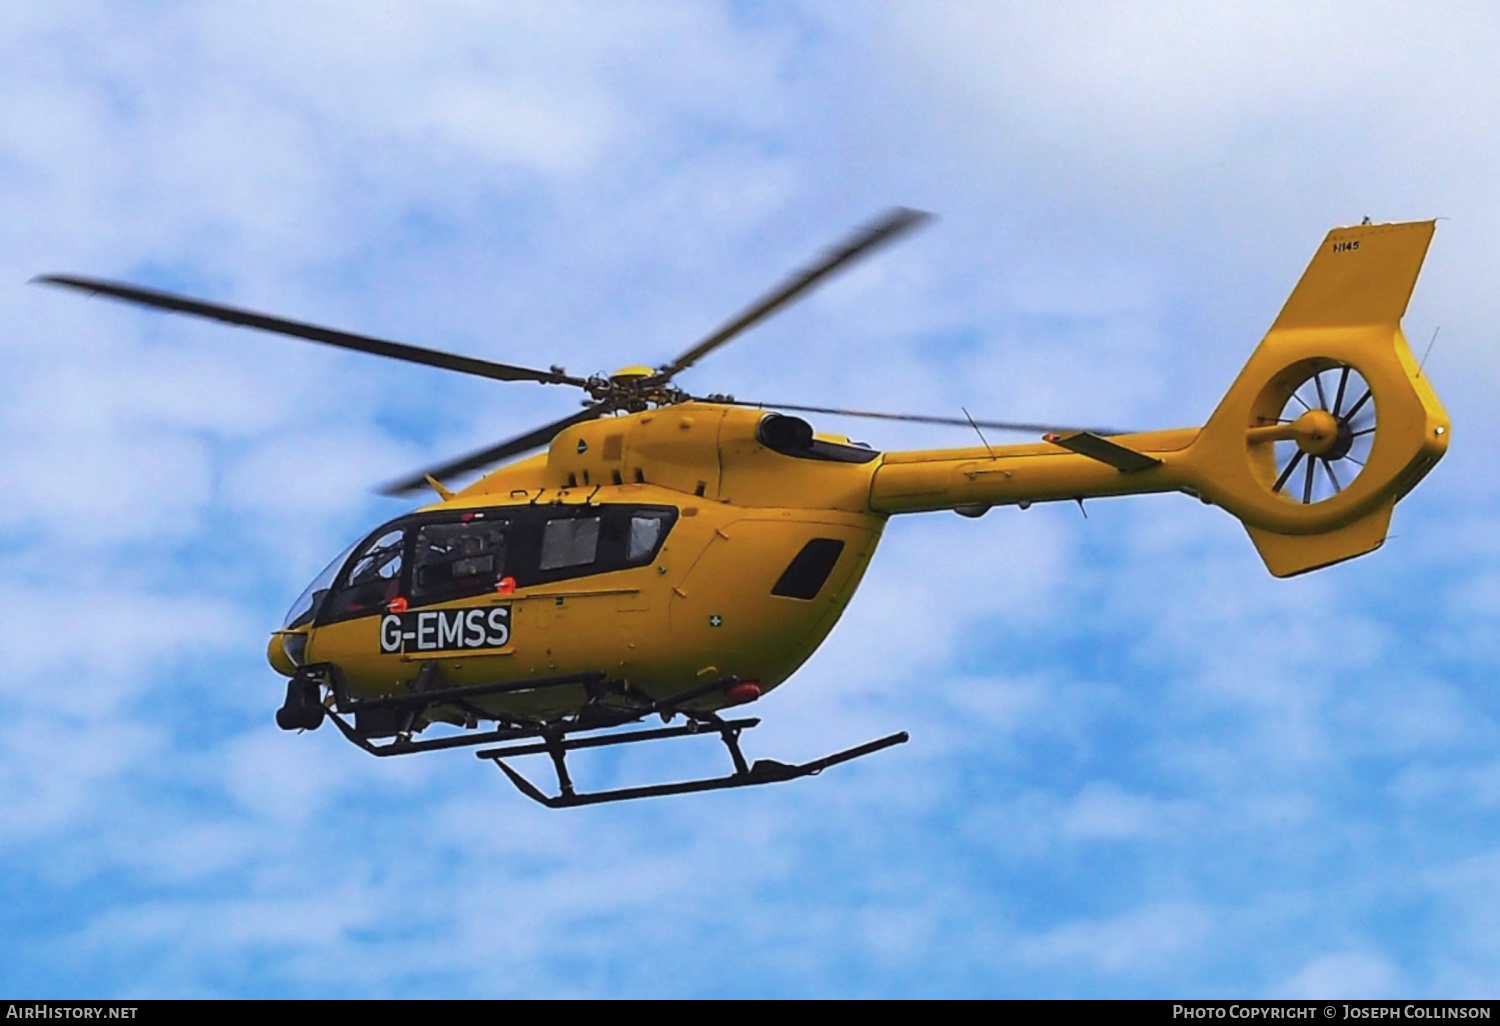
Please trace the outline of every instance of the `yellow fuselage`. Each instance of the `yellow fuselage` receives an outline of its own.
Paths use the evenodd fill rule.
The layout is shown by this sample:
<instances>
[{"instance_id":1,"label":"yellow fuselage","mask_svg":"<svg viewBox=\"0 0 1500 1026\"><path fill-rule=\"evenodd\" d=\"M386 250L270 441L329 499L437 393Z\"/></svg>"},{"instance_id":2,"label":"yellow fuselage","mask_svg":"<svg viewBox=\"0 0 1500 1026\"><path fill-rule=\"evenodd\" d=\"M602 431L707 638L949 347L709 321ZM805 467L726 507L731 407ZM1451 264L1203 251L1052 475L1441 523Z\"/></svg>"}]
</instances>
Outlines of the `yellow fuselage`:
<instances>
[{"instance_id":1,"label":"yellow fuselage","mask_svg":"<svg viewBox=\"0 0 1500 1026\"><path fill-rule=\"evenodd\" d=\"M1313 562L1346 558L1380 543L1403 468L1426 469L1444 449L1446 419L1434 404L1421 413L1437 425L1416 448L1378 452L1385 473L1365 475L1337 499L1308 508L1271 493L1255 470L1254 412L1234 411L1241 457L1230 459L1207 427L1118 436L1112 440L1157 462L1132 474L1051 443L878 454L820 434L817 444L842 458L814 458L775 451L760 440L764 411L705 403L684 404L576 425L556 437L548 452L491 473L473 485L405 518L406 523L455 522L466 516L543 521L641 508L673 511L674 518L648 562L610 569L585 567L565 579L507 587L443 601L371 609L368 614L307 627L303 662L337 664L356 696L371 697L421 687L458 687L596 671L650 698L670 697L711 680L733 677L769 691L792 675L831 631L862 578L890 514L1180 490L1229 509L1251 528L1293 546L1304 536L1325 546ZM543 717L575 711L585 697L579 688L486 697L477 706L490 714ZM821 545L838 553L806 593L786 594L785 581L803 550ZM272 638L271 662L283 674L294 670L278 637ZM388 599L405 600L409 589L392 581ZM711 708L728 700L711 694L694 705ZM504 630L484 638L486 624L503 622Z\"/></svg>"},{"instance_id":2,"label":"yellow fuselage","mask_svg":"<svg viewBox=\"0 0 1500 1026\"><path fill-rule=\"evenodd\" d=\"M689 402L577 424L558 433L546 453L497 470L456 495L438 486L442 500L376 532L351 556L342 578L366 577L358 589L335 583L322 613L274 635L268 656L278 671L291 676L297 664L335 664L354 693L363 697L589 673L656 700L722 680L754 681L762 692L784 682L824 640L851 599L891 514L952 509L973 514L995 505L1169 491L1191 494L1240 518L1272 574L1290 576L1366 553L1383 543L1394 506L1439 460L1448 446L1448 419L1398 327L1432 233L1432 222L1337 229L1328 235L1276 322L1203 427L1100 438L1080 432L1031 444L882 454L822 435L798 419L713 402ZM437 714L464 721L482 715L546 717L577 711L587 698L579 687L497 694ZM1350 405L1381 426L1355 432L1374 441L1361 459L1344 460L1355 431L1336 416L1352 373L1367 387ZM1285 487L1298 462L1278 471L1277 444L1307 458L1300 486ZM1317 405L1326 407L1324 373L1337 392L1329 413L1296 392L1316 377ZM1335 494L1314 497L1314 460L1321 458ZM707 709L736 700L729 692L704 694L696 704Z\"/></svg>"},{"instance_id":3,"label":"yellow fuselage","mask_svg":"<svg viewBox=\"0 0 1500 1026\"><path fill-rule=\"evenodd\" d=\"M424 635L397 652L383 651L381 632L399 628L393 613L378 611L309 629L303 661L337 663L355 694L367 696L405 691L425 665L434 666L442 686L453 687L598 671L647 696L666 697L708 681L732 676L769 690L788 678L818 646L842 614L876 548L887 515L870 506L871 483L880 459L872 452L865 463L792 457L770 450L755 439L764 412L709 404L691 403L579 425L555 439L549 452L496 471L462 492L414 515L457 518L467 511L484 511L490 518L541 517L643 507L674 509L675 519L649 562L476 595L406 609L406 623ZM488 610L506 607L504 645L443 651L438 616L456 610ZM843 544L812 596L772 594L794 560L813 540ZM578 706L582 692L567 689L487 699L485 710L531 716L560 714ZM273 638L272 661L284 673L291 669ZM711 695L701 705L724 704Z\"/></svg>"}]
</instances>

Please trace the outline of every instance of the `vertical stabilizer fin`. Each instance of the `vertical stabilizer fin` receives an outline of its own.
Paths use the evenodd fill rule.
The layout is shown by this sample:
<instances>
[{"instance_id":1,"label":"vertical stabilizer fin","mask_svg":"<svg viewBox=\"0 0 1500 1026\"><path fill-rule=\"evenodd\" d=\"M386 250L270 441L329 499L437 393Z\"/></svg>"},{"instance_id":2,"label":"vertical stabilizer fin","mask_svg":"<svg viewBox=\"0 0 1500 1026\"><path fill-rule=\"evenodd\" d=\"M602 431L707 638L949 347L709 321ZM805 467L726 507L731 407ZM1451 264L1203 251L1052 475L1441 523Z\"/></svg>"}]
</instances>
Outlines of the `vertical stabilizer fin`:
<instances>
[{"instance_id":1,"label":"vertical stabilizer fin","mask_svg":"<svg viewBox=\"0 0 1500 1026\"><path fill-rule=\"evenodd\" d=\"M1270 331L1367 325L1397 325L1405 312L1435 229L1434 220L1399 224L1364 225L1331 230L1277 318Z\"/></svg>"}]
</instances>

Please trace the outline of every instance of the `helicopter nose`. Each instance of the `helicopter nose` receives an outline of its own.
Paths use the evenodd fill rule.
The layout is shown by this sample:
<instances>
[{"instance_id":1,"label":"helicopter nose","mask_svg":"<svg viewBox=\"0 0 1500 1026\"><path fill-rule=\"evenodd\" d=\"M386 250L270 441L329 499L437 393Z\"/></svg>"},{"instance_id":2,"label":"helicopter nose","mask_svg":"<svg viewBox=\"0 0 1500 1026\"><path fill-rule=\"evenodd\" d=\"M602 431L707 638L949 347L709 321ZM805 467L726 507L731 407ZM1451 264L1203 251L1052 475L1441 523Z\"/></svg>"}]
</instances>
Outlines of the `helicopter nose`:
<instances>
[{"instance_id":1,"label":"helicopter nose","mask_svg":"<svg viewBox=\"0 0 1500 1026\"><path fill-rule=\"evenodd\" d=\"M271 667L279 674L286 677L294 676L305 648L307 637L304 632L274 632L269 641L267 651L267 659Z\"/></svg>"}]
</instances>

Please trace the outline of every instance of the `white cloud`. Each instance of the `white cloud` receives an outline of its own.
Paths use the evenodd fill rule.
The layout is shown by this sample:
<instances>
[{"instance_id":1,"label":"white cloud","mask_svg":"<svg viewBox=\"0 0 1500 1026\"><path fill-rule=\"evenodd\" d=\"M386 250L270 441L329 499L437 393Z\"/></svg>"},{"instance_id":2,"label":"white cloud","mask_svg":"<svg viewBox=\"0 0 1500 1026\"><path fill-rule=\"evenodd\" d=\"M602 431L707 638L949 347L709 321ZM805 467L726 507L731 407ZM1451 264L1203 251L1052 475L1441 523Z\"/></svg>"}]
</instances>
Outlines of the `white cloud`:
<instances>
[{"instance_id":1,"label":"white cloud","mask_svg":"<svg viewBox=\"0 0 1500 1026\"><path fill-rule=\"evenodd\" d=\"M1064 923L1022 943L1018 950L1022 958L1038 964L1078 963L1111 974L1133 971L1159 972L1173 963L1180 965L1209 936L1213 926L1212 915L1191 904L1144 907L1114 918Z\"/></svg>"},{"instance_id":2,"label":"white cloud","mask_svg":"<svg viewBox=\"0 0 1500 1026\"><path fill-rule=\"evenodd\" d=\"M1108 782L1085 786L1063 814L1063 831L1066 836L1083 840L1095 839L1104 840L1132 838L1159 832L1170 825L1171 806L1144 796L1126 793Z\"/></svg>"},{"instance_id":3,"label":"white cloud","mask_svg":"<svg viewBox=\"0 0 1500 1026\"><path fill-rule=\"evenodd\" d=\"M1325 955L1314 959L1302 967L1290 978L1273 990L1276 996L1291 999L1337 999L1354 1000L1398 997L1406 994L1399 968L1389 960L1376 954L1354 952Z\"/></svg>"}]
</instances>

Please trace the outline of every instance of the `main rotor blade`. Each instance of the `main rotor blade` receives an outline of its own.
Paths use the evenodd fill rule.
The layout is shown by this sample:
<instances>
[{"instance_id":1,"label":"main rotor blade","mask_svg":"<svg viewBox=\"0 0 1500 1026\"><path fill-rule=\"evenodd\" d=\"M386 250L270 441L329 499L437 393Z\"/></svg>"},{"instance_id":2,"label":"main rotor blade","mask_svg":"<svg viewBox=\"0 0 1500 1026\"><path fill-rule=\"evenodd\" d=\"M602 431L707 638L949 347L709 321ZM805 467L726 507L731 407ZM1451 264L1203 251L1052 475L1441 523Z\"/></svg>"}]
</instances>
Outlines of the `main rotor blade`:
<instances>
[{"instance_id":1,"label":"main rotor blade","mask_svg":"<svg viewBox=\"0 0 1500 1026\"><path fill-rule=\"evenodd\" d=\"M669 363L658 368L662 379L668 379L805 293L836 271L930 219L932 215L926 212L897 207L856 232L812 266L796 272L786 281L729 322Z\"/></svg>"},{"instance_id":2,"label":"main rotor blade","mask_svg":"<svg viewBox=\"0 0 1500 1026\"><path fill-rule=\"evenodd\" d=\"M437 466L425 469L386 484L379 489L379 493L391 496L401 496L427 488L427 475L439 480L493 464L513 456L520 455L548 444L560 432L569 427L598 418L612 408L608 403L599 403L587 407L578 413L501 443L466 455Z\"/></svg>"},{"instance_id":3,"label":"main rotor blade","mask_svg":"<svg viewBox=\"0 0 1500 1026\"><path fill-rule=\"evenodd\" d=\"M1119 435L1130 433L1111 428L1017 422L1008 422L906 414L785 404L727 400L730 405L895 421L984 428L1025 433L1040 433L1084 431L1099 435ZM721 402L726 400L706 399L707 402Z\"/></svg>"},{"instance_id":4,"label":"main rotor blade","mask_svg":"<svg viewBox=\"0 0 1500 1026\"><path fill-rule=\"evenodd\" d=\"M63 287L105 296L140 305L295 337L319 343L404 361L504 381L532 381L551 384L585 385L585 380L553 371L542 371L429 349L265 315L245 310L116 282L66 275L46 275L33 278L33 282Z\"/></svg>"}]
</instances>

